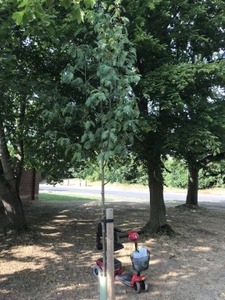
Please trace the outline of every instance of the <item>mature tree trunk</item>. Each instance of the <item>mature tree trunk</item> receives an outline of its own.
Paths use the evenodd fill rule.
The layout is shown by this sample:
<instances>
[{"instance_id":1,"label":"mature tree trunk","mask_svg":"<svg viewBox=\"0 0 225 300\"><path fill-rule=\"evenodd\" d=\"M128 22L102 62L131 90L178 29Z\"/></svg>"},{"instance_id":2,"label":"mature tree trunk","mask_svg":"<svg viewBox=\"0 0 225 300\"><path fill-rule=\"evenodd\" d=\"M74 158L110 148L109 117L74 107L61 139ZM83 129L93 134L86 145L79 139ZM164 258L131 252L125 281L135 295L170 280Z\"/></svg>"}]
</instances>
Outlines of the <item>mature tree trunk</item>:
<instances>
[{"instance_id":1,"label":"mature tree trunk","mask_svg":"<svg viewBox=\"0 0 225 300\"><path fill-rule=\"evenodd\" d=\"M17 189L15 189L14 185L15 184L11 185L5 180L4 176L0 176L0 197L2 201L4 207L6 219L7 224L5 224L6 227L18 231L26 230L27 228L26 222L23 209L22 203L18 193Z\"/></svg>"},{"instance_id":2,"label":"mature tree trunk","mask_svg":"<svg viewBox=\"0 0 225 300\"><path fill-rule=\"evenodd\" d=\"M150 219L146 226L145 225L144 230L146 230L151 233L156 233L162 230L168 232L166 233L170 233L173 231L167 223L166 216L166 209L164 201L163 192L163 180L161 166L160 156L159 154L154 162L155 163L150 163L148 166L148 179L150 194Z\"/></svg>"},{"instance_id":3,"label":"mature tree trunk","mask_svg":"<svg viewBox=\"0 0 225 300\"><path fill-rule=\"evenodd\" d=\"M189 165L188 168L188 190L186 200L186 204L189 205L198 205L198 178L199 168L195 166L191 165Z\"/></svg>"},{"instance_id":4,"label":"mature tree trunk","mask_svg":"<svg viewBox=\"0 0 225 300\"><path fill-rule=\"evenodd\" d=\"M7 221L6 226L12 229L19 231L27 229L26 221L25 217L22 203L19 195L19 191L16 179L10 161L10 157L6 142L4 130L2 121L0 119L0 163L1 161L0 168L0 198L3 204Z\"/></svg>"}]
</instances>

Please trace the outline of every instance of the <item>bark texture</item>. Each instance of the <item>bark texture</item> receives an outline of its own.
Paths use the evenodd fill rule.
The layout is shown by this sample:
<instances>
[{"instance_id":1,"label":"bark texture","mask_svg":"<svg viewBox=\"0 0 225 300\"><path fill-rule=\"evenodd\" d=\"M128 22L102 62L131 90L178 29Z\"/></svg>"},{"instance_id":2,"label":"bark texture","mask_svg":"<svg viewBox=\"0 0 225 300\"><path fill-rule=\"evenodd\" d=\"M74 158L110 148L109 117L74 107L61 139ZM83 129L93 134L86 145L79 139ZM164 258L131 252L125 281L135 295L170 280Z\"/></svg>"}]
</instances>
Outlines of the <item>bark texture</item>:
<instances>
[{"instance_id":1,"label":"bark texture","mask_svg":"<svg viewBox=\"0 0 225 300\"><path fill-rule=\"evenodd\" d=\"M27 226L25 217L22 203L19 195L19 191L16 178L14 175L14 173L11 162L4 131L3 123L0 119L0 179L0 198L2 202L7 222L6 226L11 229L13 229L17 231L26 230Z\"/></svg>"},{"instance_id":2,"label":"bark texture","mask_svg":"<svg viewBox=\"0 0 225 300\"><path fill-rule=\"evenodd\" d=\"M188 170L188 188L186 200L186 204L189 205L198 205L198 177L199 169L198 167L189 165Z\"/></svg>"},{"instance_id":3,"label":"bark texture","mask_svg":"<svg viewBox=\"0 0 225 300\"><path fill-rule=\"evenodd\" d=\"M163 179L161 165L160 155L159 155L155 158L154 163L148 164L148 181L150 193L150 219L146 226L144 227L144 231L148 231L150 234L155 233L162 231L169 233L173 232L172 231L172 230L168 224L167 222L166 215L166 209L164 201L163 192Z\"/></svg>"}]
</instances>

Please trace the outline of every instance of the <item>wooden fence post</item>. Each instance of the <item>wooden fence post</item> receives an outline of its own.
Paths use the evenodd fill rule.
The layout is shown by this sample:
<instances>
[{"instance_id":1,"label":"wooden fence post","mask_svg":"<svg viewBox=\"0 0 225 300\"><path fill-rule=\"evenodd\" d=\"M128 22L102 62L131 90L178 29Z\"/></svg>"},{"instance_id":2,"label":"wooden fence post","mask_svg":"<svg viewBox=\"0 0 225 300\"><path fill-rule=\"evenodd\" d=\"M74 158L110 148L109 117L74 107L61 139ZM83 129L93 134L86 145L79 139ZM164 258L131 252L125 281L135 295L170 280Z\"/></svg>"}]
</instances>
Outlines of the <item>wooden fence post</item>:
<instances>
[{"instance_id":1,"label":"wooden fence post","mask_svg":"<svg viewBox=\"0 0 225 300\"><path fill-rule=\"evenodd\" d=\"M111 208L107 208L106 211L106 226L107 246L107 300L114 300L115 298L114 279L114 233L113 214L113 209Z\"/></svg>"}]
</instances>

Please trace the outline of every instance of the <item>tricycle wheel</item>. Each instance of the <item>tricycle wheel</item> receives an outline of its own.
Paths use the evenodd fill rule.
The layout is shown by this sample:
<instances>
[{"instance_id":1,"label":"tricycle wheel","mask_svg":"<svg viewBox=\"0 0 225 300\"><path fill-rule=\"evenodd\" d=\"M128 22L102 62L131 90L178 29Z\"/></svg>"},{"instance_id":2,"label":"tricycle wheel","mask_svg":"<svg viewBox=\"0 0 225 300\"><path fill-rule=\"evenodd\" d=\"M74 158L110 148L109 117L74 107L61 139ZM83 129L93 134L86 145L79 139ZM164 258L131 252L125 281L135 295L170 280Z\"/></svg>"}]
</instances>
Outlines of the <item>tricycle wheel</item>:
<instances>
[{"instance_id":1,"label":"tricycle wheel","mask_svg":"<svg viewBox=\"0 0 225 300\"><path fill-rule=\"evenodd\" d=\"M98 277L99 273L101 270L101 268L97 265L95 265L92 270L95 277Z\"/></svg>"},{"instance_id":2,"label":"tricycle wheel","mask_svg":"<svg viewBox=\"0 0 225 300\"><path fill-rule=\"evenodd\" d=\"M141 287L140 282L136 282L134 285L134 288L137 294L138 292L138 295L141 291Z\"/></svg>"},{"instance_id":3,"label":"tricycle wheel","mask_svg":"<svg viewBox=\"0 0 225 300\"><path fill-rule=\"evenodd\" d=\"M141 286L141 287L146 293L148 291L148 287L149 287L147 282L146 281L142 281Z\"/></svg>"}]
</instances>

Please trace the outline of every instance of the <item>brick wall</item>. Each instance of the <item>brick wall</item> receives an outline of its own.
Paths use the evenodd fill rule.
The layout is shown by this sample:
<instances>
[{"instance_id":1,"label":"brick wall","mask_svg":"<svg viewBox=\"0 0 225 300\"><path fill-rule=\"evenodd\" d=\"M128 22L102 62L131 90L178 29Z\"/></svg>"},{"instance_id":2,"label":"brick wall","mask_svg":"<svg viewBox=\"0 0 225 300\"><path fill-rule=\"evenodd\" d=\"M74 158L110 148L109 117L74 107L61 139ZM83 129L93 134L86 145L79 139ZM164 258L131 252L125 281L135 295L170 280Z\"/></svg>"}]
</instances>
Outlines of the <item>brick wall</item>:
<instances>
[{"instance_id":1,"label":"brick wall","mask_svg":"<svg viewBox=\"0 0 225 300\"><path fill-rule=\"evenodd\" d=\"M21 199L24 200L38 200L39 190L39 185L40 177L38 173L33 169L28 169L30 170L25 170L23 171L21 181L19 190Z\"/></svg>"}]
</instances>

